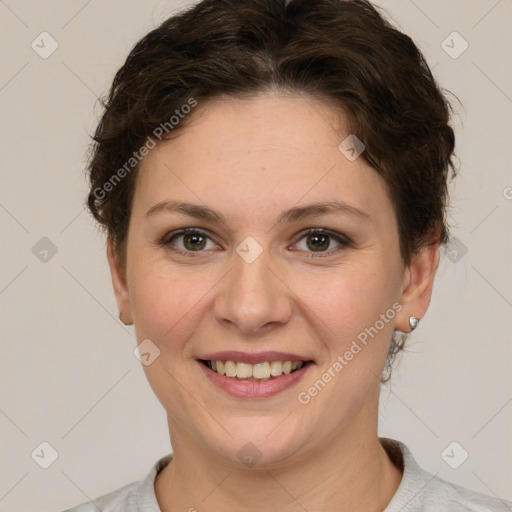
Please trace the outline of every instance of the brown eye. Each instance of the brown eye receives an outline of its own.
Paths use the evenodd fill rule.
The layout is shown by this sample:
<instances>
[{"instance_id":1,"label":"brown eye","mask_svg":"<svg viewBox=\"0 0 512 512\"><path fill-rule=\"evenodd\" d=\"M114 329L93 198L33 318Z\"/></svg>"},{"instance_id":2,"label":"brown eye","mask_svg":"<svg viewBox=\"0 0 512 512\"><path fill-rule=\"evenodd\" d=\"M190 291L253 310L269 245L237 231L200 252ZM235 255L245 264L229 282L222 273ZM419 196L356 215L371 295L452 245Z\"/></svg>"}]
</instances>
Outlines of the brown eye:
<instances>
[{"instance_id":1,"label":"brown eye","mask_svg":"<svg viewBox=\"0 0 512 512\"><path fill-rule=\"evenodd\" d=\"M329 235L321 234L313 234L308 236L308 248L314 250L318 250L322 251L328 249L330 242Z\"/></svg>"},{"instance_id":2,"label":"brown eye","mask_svg":"<svg viewBox=\"0 0 512 512\"><path fill-rule=\"evenodd\" d=\"M169 248L178 252L181 252L186 254L196 252L204 252L205 249L212 249L218 247L204 231L189 228L187 229L183 229L166 235L161 241L161 245ZM213 247L207 247L209 240Z\"/></svg>"},{"instance_id":3,"label":"brown eye","mask_svg":"<svg viewBox=\"0 0 512 512\"><path fill-rule=\"evenodd\" d=\"M349 240L339 234L324 230L311 230L302 235L301 240L306 240L305 247L299 248L301 250L305 250L306 252L316 253L321 256L324 253L330 254L344 248L350 244ZM333 248L332 244L333 239L338 246Z\"/></svg>"},{"instance_id":4,"label":"brown eye","mask_svg":"<svg viewBox=\"0 0 512 512\"><path fill-rule=\"evenodd\" d=\"M189 250L195 251L196 250L200 250L204 248L206 243L206 237L200 234L193 234L189 233L181 236L183 236L183 243L185 247Z\"/></svg>"}]
</instances>

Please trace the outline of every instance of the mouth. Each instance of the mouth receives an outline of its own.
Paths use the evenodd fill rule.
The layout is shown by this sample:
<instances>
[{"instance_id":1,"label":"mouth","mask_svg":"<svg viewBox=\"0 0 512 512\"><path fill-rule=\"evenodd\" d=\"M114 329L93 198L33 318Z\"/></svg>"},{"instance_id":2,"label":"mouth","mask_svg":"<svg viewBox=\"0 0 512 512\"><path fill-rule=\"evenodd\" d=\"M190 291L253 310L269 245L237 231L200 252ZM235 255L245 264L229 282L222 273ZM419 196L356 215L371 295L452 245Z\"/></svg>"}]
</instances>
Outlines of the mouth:
<instances>
[{"instance_id":1,"label":"mouth","mask_svg":"<svg viewBox=\"0 0 512 512\"><path fill-rule=\"evenodd\" d=\"M279 360L265 361L259 362L254 364L231 360L211 360L199 359L198 361L212 371L218 374L234 380L249 382L267 382L298 371L306 365L314 363L312 361L295 361L289 360L283 361Z\"/></svg>"},{"instance_id":2,"label":"mouth","mask_svg":"<svg viewBox=\"0 0 512 512\"><path fill-rule=\"evenodd\" d=\"M211 383L217 388L236 398L254 399L270 397L294 386L304 377L315 364L314 361L297 355L278 352L270 352L255 354L249 354L238 352L218 352L220 353L206 355L196 359L199 367Z\"/></svg>"}]
</instances>

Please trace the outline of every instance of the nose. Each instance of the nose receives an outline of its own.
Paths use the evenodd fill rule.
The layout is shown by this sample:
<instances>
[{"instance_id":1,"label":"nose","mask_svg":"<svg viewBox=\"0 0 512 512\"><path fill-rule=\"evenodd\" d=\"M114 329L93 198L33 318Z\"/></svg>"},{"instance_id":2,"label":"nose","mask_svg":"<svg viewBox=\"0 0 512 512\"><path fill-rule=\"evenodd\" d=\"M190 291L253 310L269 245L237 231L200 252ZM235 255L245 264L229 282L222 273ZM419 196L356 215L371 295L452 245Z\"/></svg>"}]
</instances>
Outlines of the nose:
<instances>
[{"instance_id":1,"label":"nose","mask_svg":"<svg viewBox=\"0 0 512 512\"><path fill-rule=\"evenodd\" d=\"M213 311L216 320L244 334L257 334L287 322L290 318L292 310L292 293L278 274L278 270L271 260L272 258L268 250L264 250L256 260L249 263L237 254L234 255L234 267L221 282L214 302Z\"/></svg>"}]
</instances>

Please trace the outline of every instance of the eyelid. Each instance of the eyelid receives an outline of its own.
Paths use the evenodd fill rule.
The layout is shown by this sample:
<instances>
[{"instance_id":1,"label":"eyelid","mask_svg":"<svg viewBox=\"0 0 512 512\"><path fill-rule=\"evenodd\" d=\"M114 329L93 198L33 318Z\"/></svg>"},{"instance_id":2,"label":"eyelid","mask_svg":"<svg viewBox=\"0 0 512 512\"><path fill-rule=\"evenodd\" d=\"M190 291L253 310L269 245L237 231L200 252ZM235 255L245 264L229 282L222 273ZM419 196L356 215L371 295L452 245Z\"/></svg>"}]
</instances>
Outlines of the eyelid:
<instances>
[{"instance_id":1,"label":"eyelid","mask_svg":"<svg viewBox=\"0 0 512 512\"><path fill-rule=\"evenodd\" d=\"M335 231L325 228L308 228L300 232L297 236L299 240L307 235L316 234L323 234L328 235L335 239L337 239L340 243L351 244L352 240L347 236L339 232Z\"/></svg>"}]
</instances>

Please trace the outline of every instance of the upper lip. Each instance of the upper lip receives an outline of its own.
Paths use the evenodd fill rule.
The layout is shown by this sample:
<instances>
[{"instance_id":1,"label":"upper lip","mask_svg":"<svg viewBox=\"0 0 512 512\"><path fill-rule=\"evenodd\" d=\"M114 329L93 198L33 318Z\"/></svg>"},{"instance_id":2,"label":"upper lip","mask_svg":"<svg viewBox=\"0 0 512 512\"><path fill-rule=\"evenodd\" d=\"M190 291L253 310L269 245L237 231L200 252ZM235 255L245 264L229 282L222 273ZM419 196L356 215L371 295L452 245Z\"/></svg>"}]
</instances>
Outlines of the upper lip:
<instances>
[{"instance_id":1,"label":"upper lip","mask_svg":"<svg viewBox=\"0 0 512 512\"><path fill-rule=\"evenodd\" d=\"M274 351L270 351L255 353L250 353L238 351L222 351L218 352L210 353L197 358L202 360L225 361L230 360L243 363L254 364L262 362L281 361L309 361L312 359L297 354Z\"/></svg>"}]
</instances>

